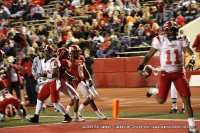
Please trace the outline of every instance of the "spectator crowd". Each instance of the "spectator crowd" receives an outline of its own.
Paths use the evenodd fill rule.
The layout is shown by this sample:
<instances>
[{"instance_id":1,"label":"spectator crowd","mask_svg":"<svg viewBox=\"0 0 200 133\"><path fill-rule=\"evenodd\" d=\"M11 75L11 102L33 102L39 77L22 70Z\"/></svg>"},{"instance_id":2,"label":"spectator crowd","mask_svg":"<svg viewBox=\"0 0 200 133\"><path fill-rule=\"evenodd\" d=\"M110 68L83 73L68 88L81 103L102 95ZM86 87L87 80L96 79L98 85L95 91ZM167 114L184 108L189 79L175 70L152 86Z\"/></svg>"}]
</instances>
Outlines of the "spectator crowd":
<instances>
[{"instance_id":1,"label":"spectator crowd","mask_svg":"<svg viewBox=\"0 0 200 133\"><path fill-rule=\"evenodd\" d=\"M165 22L171 20L176 21L179 26L181 27L198 17L199 13L199 8L198 0L157 0L153 1L143 0L77 0L58 0L54 9L49 10L45 10L44 5L50 3L50 1L43 2L43 4L26 0L0 0L0 47L5 53L8 58L11 58L8 64L11 73L10 90L12 94L12 87L16 91L18 99L22 99L17 86L22 85L23 79L19 78L22 74L26 82L26 88L29 88L28 93L30 102L29 106L36 105L36 93L33 91L35 84L33 76L30 72L33 60L37 55L38 47L48 45L52 46L56 50L59 48L64 47L68 48L74 44L79 45L83 54L85 49L90 51L91 56L98 58L107 58L115 56L115 52L121 52L126 51L128 47L134 46L149 45L154 37L160 34L160 30ZM37 21L39 20L45 20L46 24L40 24L39 26L26 24L29 21ZM20 25L15 25L15 21L21 21ZM22 68L26 68L25 71L21 71Z\"/></svg>"}]
</instances>

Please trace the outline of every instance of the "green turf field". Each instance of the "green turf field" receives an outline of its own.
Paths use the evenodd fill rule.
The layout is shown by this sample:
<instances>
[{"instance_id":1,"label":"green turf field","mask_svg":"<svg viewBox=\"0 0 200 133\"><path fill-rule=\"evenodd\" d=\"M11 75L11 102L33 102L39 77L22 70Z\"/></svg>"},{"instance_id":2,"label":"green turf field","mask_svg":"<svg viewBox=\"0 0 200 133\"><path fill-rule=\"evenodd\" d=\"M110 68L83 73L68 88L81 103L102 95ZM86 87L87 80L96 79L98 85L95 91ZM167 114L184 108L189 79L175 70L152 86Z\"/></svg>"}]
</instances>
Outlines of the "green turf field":
<instances>
[{"instance_id":1,"label":"green turf field","mask_svg":"<svg viewBox=\"0 0 200 133\"><path fill-rule=\"evenodd\" d=\"M35 123L30 123L26 121L20 120L22 119L18 116L17 116L13 118L8 118L4 121L1 121L0 124L0 128L7 127L23 126L28 125L46 124L55 123L61 123L64 118L63 117L59 112L50 111L48 110L47 112L43 112L41 113L39 123L33 124ZM146 119L181 119L186 120L187 118L186 114L177 113L175 114L171 114L167 112L162 113L150 112L120 112L120 118L127 118ZM85 111L84 113L83 111L83 116L84 116L86 120L96 119L97 121L97 118L94 112L89 111ZM105 111L103 112L108 118L112 118L112 112L110 111ZM29 110L28 113L28 117L32 117L34 113L34 110ZM200 114L195 114L195 120L200 120Z\"/></svg>"}]
</instances>

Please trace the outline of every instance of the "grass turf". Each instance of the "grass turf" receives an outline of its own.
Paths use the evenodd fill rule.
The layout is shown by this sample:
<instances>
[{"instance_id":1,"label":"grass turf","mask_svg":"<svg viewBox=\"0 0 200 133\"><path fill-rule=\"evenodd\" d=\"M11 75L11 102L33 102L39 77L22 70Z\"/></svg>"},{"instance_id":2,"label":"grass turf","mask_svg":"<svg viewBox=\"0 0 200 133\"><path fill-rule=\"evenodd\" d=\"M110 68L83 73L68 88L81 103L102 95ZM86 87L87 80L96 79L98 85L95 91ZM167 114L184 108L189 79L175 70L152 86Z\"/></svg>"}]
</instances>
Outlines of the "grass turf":
<instances>
[{"instance_id":1,"label":"grass turf","mask_svg":"<svg viewBox=\"0 0 200 133\"><path fill-rule=\"evenodd\" d=\"M6 120L0 122L0 128L8 127L12 127L30 125L46 124L57 123L61 123L64 118L59 112L55 112L51 110L46 111L48 112L43 112L40 114L40 118L39 123L30 123L26 121L20 120L22 119L18 116L17 116L13 118L6 118ZM181 119L185 120L187 119L187 115L185 113L183 114L179 113L171 114L167 112L157 113L159 112L120 112L120 118L128 118L147 119ZM86 120L98 119L94 112L88 111L84 111L83 114L84 117L86 117ZM112 112L110 111L105 111L103 112L108 118L112 118ZM28 110L28 117L32 117L34 113L34 110ZM195 120L200 120L200 114L195 114Z\"/></svg>"}]
</instances>

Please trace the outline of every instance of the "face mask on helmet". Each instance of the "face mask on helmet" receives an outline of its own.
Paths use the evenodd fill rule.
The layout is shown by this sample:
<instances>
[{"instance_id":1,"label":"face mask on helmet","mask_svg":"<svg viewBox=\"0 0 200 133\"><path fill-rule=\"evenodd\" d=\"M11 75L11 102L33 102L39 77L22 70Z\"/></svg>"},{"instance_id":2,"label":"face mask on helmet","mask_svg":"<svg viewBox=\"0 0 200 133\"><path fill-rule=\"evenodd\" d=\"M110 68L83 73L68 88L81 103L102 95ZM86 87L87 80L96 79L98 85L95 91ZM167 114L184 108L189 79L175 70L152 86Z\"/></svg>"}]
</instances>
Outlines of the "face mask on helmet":
<instances>
[{"instance_id":1,"label":"face mask on helmet","mask_svg":"<svg viewBox=\"0 0 200 133\"><path fill-rule=\"evenodd\" d=\"M176 38L178 34L179 27L176 23L176 22L171 21L167 21L164 25L163 28L168 39L171 40L176 40Z\"/></svg>"},{"instance_id":2,"label":"face mask on helmet","mask_svg":"<svg viewBox=\"0 0 200 133\"><path fill-rule=\"evenodd\" d=\"M70 54L72 58L76 58L81 54L81 50L79 46L78 45L74 45L70 47Z\"/></svg>"},{"instance_id":3,"label":"face mask on helmet","mask_svg":"<svg viewBox=\"0 0 200 133\"><path fill-rule=\"evenodd\" d=\"M53 57L54 51L53 47L49 45L46 45L44 48L44 54L45 58L48 58Z\"/></svg>"},{"instance_id":4,"label":"face mask on helmet","mask_svg":"<svg viewBox=\"0 0 200 133\"><path fill-rule=\"evenodd\" d=\"M57 54L57 55L59 59L69 59L69 50L68 49L63 47L63 48L58 49Z\"/></svg>"}]
</instances>

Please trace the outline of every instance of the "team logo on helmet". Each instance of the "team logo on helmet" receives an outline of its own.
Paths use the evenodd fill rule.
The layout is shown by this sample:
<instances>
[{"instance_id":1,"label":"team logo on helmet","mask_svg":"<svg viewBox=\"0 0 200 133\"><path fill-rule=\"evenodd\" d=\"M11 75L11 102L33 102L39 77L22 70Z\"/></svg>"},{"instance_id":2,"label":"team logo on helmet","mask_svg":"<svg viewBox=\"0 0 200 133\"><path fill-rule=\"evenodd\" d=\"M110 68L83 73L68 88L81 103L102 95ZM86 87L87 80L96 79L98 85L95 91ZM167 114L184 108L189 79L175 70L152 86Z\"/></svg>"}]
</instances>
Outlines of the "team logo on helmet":
<instances>
[{"instance_id":1,"label":"team logo on helmet","mask_svg":"<svg viewBox=\"0 0 200 133\"><path fill-rule=\"evenodd\" d=\"M81 50L79 46L77 45L73 45L69 47L70 53L71 54L81 54Z\"/></svg>"},{"instance_id":2,"label":"team logo on helmet","mask_svg":"<svg viewBox=\"0 0 200 133\"><path fill-rule=\"evenodd\" d=\"M44 51L47 51L52 53L53 51L54 53L54 50L52 46L48 45L47 44L44 48Z\"/></svg>"},{"instance_id":3,"label":"team logo on helmet","mask_svg":"<svg viewBox=\"0 0 200 133\"><path fill-rule=\"evenodd\" d=\"M164 23L166 24L163 25L163 29L168 38L168 39L173 40L175 40L178 34L179 26L176 22L172 21L168 21Z\"/></svg>"}]
</instances>

